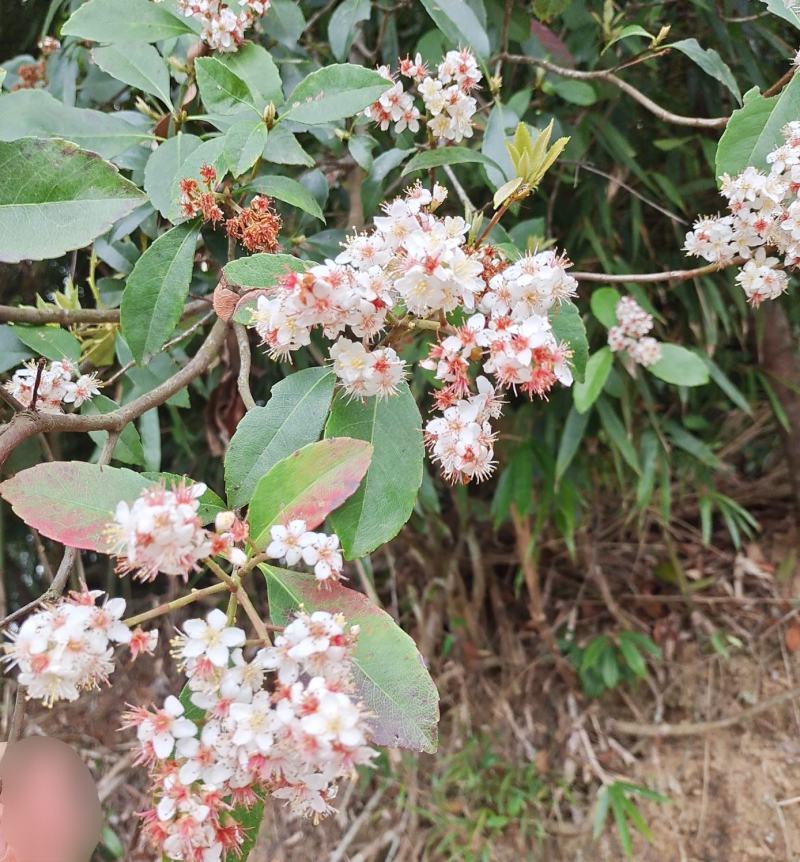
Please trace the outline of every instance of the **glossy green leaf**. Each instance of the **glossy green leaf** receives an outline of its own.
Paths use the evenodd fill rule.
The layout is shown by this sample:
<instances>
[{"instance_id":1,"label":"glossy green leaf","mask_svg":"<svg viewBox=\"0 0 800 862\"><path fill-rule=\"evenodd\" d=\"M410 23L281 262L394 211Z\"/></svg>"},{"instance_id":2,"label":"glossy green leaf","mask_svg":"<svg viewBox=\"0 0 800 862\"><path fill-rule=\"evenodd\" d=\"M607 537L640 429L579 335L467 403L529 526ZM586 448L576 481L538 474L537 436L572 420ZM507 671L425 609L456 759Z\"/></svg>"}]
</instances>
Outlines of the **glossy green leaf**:
<instances>
[{"instance_id":1,"label":"glossy green leaf","mask_svg":"<svg viewBox=\"0 0 800 862\"><path fill-rule=\"evenodd\" d=\"M761 96L756 87L745 93L743 106L733 113L718 144L716 158L716 170L718 178L725 173L735 175L749 165L762 170L768 169L766 155L783 142L782 129L789 122L800 116L800 77L794 76L780 94L767 98Z\"/></svg>"},{"instance_id":2,"label":"glossy green leaf","mask_svg":"<svg viewBox=\"0 0 800 862\"><path fill-rule=\"evenodd\" d=\"M258 118L259 114L254 106L251 92L245 81L219 59L212 57L199 57L195 62L195 68L197 84L203 104L209 112L225 116L246 112Z\"/></svg>"},{"instance_id":3,"label":"glossy green leaf","mask_svg":"<svg viewBox=\"0 0 800 862\"><path fill-rule=\"evenodd\" d=\"M286 109L281 118L309 125L329 123L355 115L379 98L392 84L376 71L352 64L332 64L313 72L300 82L286 101Z\"/></svg>"},{"instance_id":4,"label":"glossy green leaf","mask_svg":"<svg viewBox=\"0 0 800 862\"><path fill-rule=\"evenodd\" d=\"M20 365L32 356L31 352L21 340L17 336L15 328L7 324L0 325L0 373L7 371Z\"/></svg>"},{"instance_id":5,"label":"glossy green leaf","mask_svg":"<svg viewBox=\"0 0 800 862\"><path fill-rule=\"evenodd\" d=\"M345 0L341 4L337 5L330 19L328 27L328 38L333 55L339 61L344 60L349 52L358 24L370 18L371 10L370 0Z\"/></svg>"},{"instance_id":6,"label":"glossy green leaf","mask_svg":"<svg viewBox=\"0 0 800 862\"><path fill-rule=\"evenodd\" d=\"M234 177L239 177L251 168L262 154L267 141L268 135L267 127L261 118L257 116L243 118L230 127L225 135L222 159L225 165L225 169Z\"/></svg>"},{"instance_id":7,"label":"glossy green leaf","mask_svg":"<svg viewBox=\"0 0 800 862\"><path fill-rule=\"evenodd\" d=\"M43 325L38 326L20 325L14 325L13 332L17 339L36 353L51 360L67 359L75 363L79 361L80 355L80 342L68 331L59 326Z\"/></svg>"},{"instance_id":8,"label":"glossy green leaf","mask_svg":"<svg viewBox=\"0 0 800 862\"><path fill-rule=\"evenodd\" d=\"M73 36L79 39L108 43L154 42L194 32L195 28L189 24L190 19L173 14L164 6L145 0L88 0L74 12L61 29L61 36Z\"/></svg>"},{"instance_id":9,"label":"glossy green leaf","mask_svg":"<svg viewBox=\"0 0 800 862\"><path fill-rule=\"evenodd\" d=\"M320 610L343 614L349 623L361 627L352 658L352 670L358 698L364 704L372 726L374 743L380 745L434 753L437 746L437 727L439 718L438 693L413 640L403 632L386 612L376 607L365 595L335 583L329 589L320 590L314 576L271 567L262 566L267 582L272 621L278 625L285 625L301 605L309 612Z\"/></svg>"},{"instance_id":10,"label":"glossy green leaf","mask_svg":"<svg viewBox=\"0 0 800 862\"><path fill-rule=\"evenodd\" d=\"M345 436L368 441L375 447L372 461L360 488L347 502L331 515L330 524L339 537L347 558L352 559L363 556L394 537L410 517L422 479L424 451L419 410L407 384L403 383L397 395L382 399L374 397L362 400L352 399L342 393L336 395L324 435L331 438Z\"/></svg>"},{"instance_id":11,"label":"glossy green leaf","mask_svg":"<svg viewBox=\"0 0 800 862\"><path fill-rule=\"evenodd\" d=\"M758 0L766 7L769 12L782 18L790 23L799 30L800 28L800 13L796 5L785 0Z\"/></svg>"},{"instance_id":12,"label":"glossy green leaf","mask_svg":"<svg viewBox=\"0 0 800 862\"><path fill-rule=\"evenodd\" d=\"M573 406L570 410L561 435L555 469L555 480L557 484L565 473L577 452L584 435L590 416L588 412L581 413Z\"/></svg>"},{"instance_id":13,"label":"glossy green leaf","mask_svg":"<svg viewBox=\"0 0 800 862\"><path fill-rule=\"evenodd\" d=\"M459 146L447 146L421 152L408 161L402 172L402 176L417 170L425 170L443 165L450 165L468 163L475 163L489 166L497 170L502 170L495 161L479 151Z\"/></svg>"},{"instance_id":14,"label":"glossy green leaf","mask_svg":"<svg viewBox=\"0 0 800 862\"><path fill-rule=\"evenodd\" d=\"M136 360L140 364L153 353L157 352L173 333L180 319L191 281L198 230L196 222L192 221L175 227L158 237L138 260L127 281L121 305L121 325L124 336Z\"/></svg>"},{"instance_id":15,"label":"glossy green leaf","mask_svg":"<svg viewBox=\"0 0 800 862\"><path fill-rule=\"evenodd\" d=\"M171 102L169 73L164 59L152 45L145 43L133 43L122 46L115 44L95 48L92 52L92 60L106 73L132 87L155 96L161 100L169 111L172 107Z\"/></svg>"},{"instance_id":16,"label":"glossy green leaf","mask_svg":"<svg viewBox=\"0 0 800 862\"><path fill-rule=\"evenodd\" d=\"M297 181L285 176L274 175L257 177L247 188L262 194L280 200L309 214L325 223L324 215L316 200L306 188Z\"/></svg>"},{"instance_id":17,"label":"glossy green leaf","mask_svg":"<svg viewBox=\"0 0 800 862\"><path fill-rule=\"evenodd\" d=\"M127 469L80 462L55 462L43 463L21 471L0 485L0 496L10 504L18 517L45 536L72 547L109 553L113 543L106 531L119 501L133 502L141 491L153 484L140 474Z\"/></svg>"},{"instance_id":18,"label":"glossy green leaf","mask_svg":"<svg viewBox=\"0 0 800 862\"><path fill-rule=\"evenodd\" d=\"M641 468L639 463L638 454L618 414L608 399L600 397L597 401L597 409L604 429L613 446L617 449L628 464L637 474L641 474Z\"/></svg>"},{"instance_id":19,"label":"glossy green leaf","mask_svg":"<svg viewBox=\"0 0 800 862\"><path fill-rule=\"evenodd\" d=\"M674 48L688 57L699 66L702 70L725 86L734 96L740 104L742 100L740 90L731 70L714 49L703 49L695 38L687 38L663 46Z\"/></svg>"},{"instance_id":20,"label":"glossy green leaf","mask_svg":"<svg viewBox=\"0 0 800 862\"><path fill-rule=\"evenodd\" d=\"M305 262L290 255L259 253L247 257L239 258L228 263L223 269L223 273L228 284L243 287L255 289L273 287L280 277L291 272L303 272L307 266Z\"/></svg>"},{"instance_id":21,"label":"glossy green leaf","mask_svg":"<svg viewBox=\"0 0 800 862\"><path fill-rule=\"evenodd\" d=\"M584 380L588 355L588 342L585 327L577 306L572 301L564 301L552 308L549 313L549 317L553 332L558 341L566 342L572 351L571 363L574 377L576 381L580 382Z\"/></svg>"},{"instance_id":22,"label":"glossy green leaf","mask_svg":"<svg viewBox=\"0 0 800 862\"><path fill-rule=\"evenodd\" d=\"M308 529L312 530L324 521L326 517L356 491L369 466L373 451L372 445L361 440L341 436L309 444L278 462L258 481L248 511L250 538L256 548L263 549L269 544L271 526L299 519L305 521Z\"/></svg>"},{"instance_id":23,"label":"glossy green leaf","mask_svg":"<svg viewBox=\"0 0 800 862\"><path fill-rule=\"evenodd\" d=\"M0 187L0 261L15 263L25 259L39 260L59 257L68 251L84 246L103 233L116 221L144 202L144 195L133 183L122 177L112 165L93 153L81 150L70 142L58 139L23 138L15 141L0 143L0 174L5 178Z\"/></svg>"},{"instance_id":24,"label":"glossy green leaf","mask_svg":"<svg viewBox=\"0 0 800 862\"><path fill-rule=\"evenodd\" d=\"M616 308L621 296L615 288L605 287L593 291L590 301L591 310L594 315L607 329L617 325Z\"/></svg>"},{"instance_id":25,"label":"glossy green leaf","mask_svg":"<svg viewBox=\"0 0 800 862\"><path fill-rule=\"evenodd\" d=\"M245 83L259 110L271 102L278 106L283 102L282 84L279 71L270 53L262 46L253 42L245 42L238 51L217 55L216 59L225 67Z\"/></svg>"},{"instance_id":26,"label":"glossy green leaf","mask_svg":"<svg viewBox=\"0 0 800 862\"><path fill-rule=\"evenodd\" d=\"M491 49L486 30L486 16L482 0L470 4L464 0L422 0L422 4L439 29L451 43L453 48L470 46L480 58L488 57ZM481 9L482 17L476 14L476 9Z\"/></svg>"},{"instance_id":27,"label":"glossy green leaf","mask_svg":"<svg viewBox=\"0 0 800 862\"><path fill-rule=\"evenodd\" d=\"M608 347L604 347L590 356L586 365L584 382L573 384L573 398L576 410L580 413L585 413L594 403L600 394L608 378L613 362L613 354Z\"/></svg>"},{"instance_id":28,"label":"glossy green leaf","mask_svg":"<svg viewBox=\"0 0 800 862\"><path fill-rule=\"evenodd\" d=\"M660 379L672 384L684 386L697 386L704 385L709 382L709 374L707 366L700 357L682 346L671 344L661 344L661 360L647 367L648 371Z\"/></svg>"},{"instance_id":29,"label":"glossy green leaf","mask_svg":"<svg viewBox=\"0 0 800 862\"><path fill-rule=\"evenodd\" d=\"M293 373L273 386L266 406L254 408L247 412L238 425L225 456L225 485L230 506L237 508L246 505L252 496L258 482L276 463L306 445L319 439L323 429L333 395L335 376L328 368L310 368Z\"/></svg>"}]
</instances>

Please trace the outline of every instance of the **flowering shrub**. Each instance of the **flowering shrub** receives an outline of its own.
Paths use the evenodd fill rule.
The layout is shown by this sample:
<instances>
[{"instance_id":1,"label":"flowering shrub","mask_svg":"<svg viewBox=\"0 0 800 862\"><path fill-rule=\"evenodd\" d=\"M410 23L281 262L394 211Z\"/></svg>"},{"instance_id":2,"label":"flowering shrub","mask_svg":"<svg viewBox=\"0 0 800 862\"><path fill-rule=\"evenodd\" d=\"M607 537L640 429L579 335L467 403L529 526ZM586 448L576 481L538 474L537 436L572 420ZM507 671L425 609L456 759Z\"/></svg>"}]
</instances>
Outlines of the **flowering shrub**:
<instances>
[{"instance_id":1,"label":"flowering shrub","mask_svg":"<svg viewBox=\"0 0 800 862\"><path fill-rule=\"evenodd\" d=\"M286 0L91 0L53 7L57 31L0 76L0 262L59 261L65 284L26 307L3 307L1 464L25 441L44 441L45 460L11 461L0 494L26 526L66 549L49 591L6 621L6 661L25 697L51 707L113 680L116 661L154 653L161 615L175 620L172 657L186 684L155 704L130 704L123 732L136 737L153 802L141 816L151 845L167 859L201 862L246 859L270 797L315 820L333 812L338 786L386 745L431 752L435 749L439 694L412 640L355 585L371 586L362 561L395 537L415 514L426 526L438 504L424 452L448 484L484 481L503 465L490 510L498 525L511 516L521 560L532 553L533 474L545 476L544 505L554 507L571 554L583 484L566 477L589 423L637 477L637 506L648 507L660 470L664 501L671 490L668 441L708 466L715 457L672 418L660 421L655 399L714 380L728 394L743 398L707 354L682 336L643 284L705 278L729 264L753 306L784 293L800 257L800 82L789 75L779 95L750 92L730 118L691 118L665 110L607 68L587 72L546 59L563 49L554 31L530 30L527 11L507 3L505 19L488 28L484 3L420 3L434 37L399 46L394 10L355 1L316 5L308 24L328 23L329 46L305 37L302 5ZM599 211L628 183L583 159L594 128L543 111L540 96L588 107L598 98L595 84L622 92L661 121L708 130L726 127L717 151L717 173L730 213L698 220L683 247L711 266L637 275L585 215L569 227L570 206L554 194L566 176L580 196L584 168L612 181ZM83 575L63 598L78 551L112 559L117 575L138 581L131 598L145 609L126 617L126 601L92 590ZM666 44L662 32L617 72L678 50L738 97L736 82L720 56L690 40ZM551 651L536 574L525 569L534 625ZM619 272L579 272L570 263L589 236L593 260ZM509 69L535 66L537 78L505 99ZM656 431L635 445L629 427L636 412L647 413ZM368 48L357 34L376 15L381 50ZM190 463L196 479L163 469L162 446L182 465ZM608 133L603 143L629 171L631 155ZM202 434L181 415L203 401ZM604 33L605 51L643 33ZM641 219L629 232L654 247ZM657 186L669 197L675 185L664 176ZM674 215L637 192L637 202Z\"/></svg>"}]
</instances>

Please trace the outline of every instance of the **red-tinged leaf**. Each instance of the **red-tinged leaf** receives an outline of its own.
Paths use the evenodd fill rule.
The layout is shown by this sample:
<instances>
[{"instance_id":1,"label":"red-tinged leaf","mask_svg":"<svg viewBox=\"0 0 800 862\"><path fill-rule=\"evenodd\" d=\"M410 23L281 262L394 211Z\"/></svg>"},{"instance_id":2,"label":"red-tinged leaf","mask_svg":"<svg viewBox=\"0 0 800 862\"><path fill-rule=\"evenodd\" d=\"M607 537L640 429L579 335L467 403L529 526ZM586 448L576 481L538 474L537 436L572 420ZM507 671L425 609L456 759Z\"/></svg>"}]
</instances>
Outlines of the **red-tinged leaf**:
<instances>
[{"instance_id":1,"label":"red-tinged leaf","mask_svg":"<svg viewBox=\"0 0 800 862\"><path fill-rule=\"evenodd\" d=\"M350 625L359 625L360 631L352 659L354 677L359 698L372 716L373 742L379 745L405 748L432 753L436 751L439 714L438 693L412 638L399 628L389 615L377 607L364 594L337 584L321 589L313 576L269 566L262 566L267 581L271 616L275 625L285 625L301 604L308 613L319 610L343 614Z\"/></svg>"},{"instance_id":2,"label":"red-tinged leaf","mask_svg":"<svg viewBox=\"0 0 800 862\"><path fill-rule=\"evenodd\" d=\"M575 63L574 57L565 43L547 26L535 20L531 20L531 34L537 39L544 49L546 53L555 63L569 67L574 67Z\"/></svg>"},{"instance_id":3,"label":"red-tinged leaf","mask_svg":"<svg viewBox=\"0 0 800 862\"><path fill-rule=\"evenodd\" d=\"M142 490L154 483L142 475L128 469L78 462L48 462L21 471L12 478L0 484L0 495L12 506L13 510L27 525L36 529L43 535L71 547L108 553L110 547L105 531L119 501L134 501Z\"/></svg>"},{"instance_id":4,"label":"red-tinged leaf","mask_svg":"<svg viewBox=\"0 0 800 862\"><path fill-rule=\"evenodd\" d=\"M336 437L309 444L276 464L259 481L251 500L248 515L251 539L257 548L262 549L268 544L270 527L279 523L284 524L294 519L305 520L308 529L313 529L324 521L326 517L356 491L370 464L373 448L369 442L345 437Z\"/></svg>"}]
</instances>

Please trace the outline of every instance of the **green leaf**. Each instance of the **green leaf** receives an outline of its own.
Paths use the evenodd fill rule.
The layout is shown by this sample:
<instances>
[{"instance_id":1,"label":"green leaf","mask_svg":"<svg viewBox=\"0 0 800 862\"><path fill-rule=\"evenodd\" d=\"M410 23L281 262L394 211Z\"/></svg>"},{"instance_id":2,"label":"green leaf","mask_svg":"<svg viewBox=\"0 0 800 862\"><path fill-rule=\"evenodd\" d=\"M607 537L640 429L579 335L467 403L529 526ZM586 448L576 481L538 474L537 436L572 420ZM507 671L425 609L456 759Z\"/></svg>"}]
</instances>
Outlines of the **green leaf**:
<instances>
[{"instance_id":1,"label":"green leaf","mask_svg":"<svg viewBox=\"0 0 800 862\"><path fill-rule=\"evenodd\" d=\"M278 125L269 131L268 144L264 152L264 159L275 164L298 165L309 167L313 167L315 163L314 159L307 153L299 143L294 135L285 127Z\"/></svg>"},{"instance_id":2,"label":"green leaf","mask_svg":"<svg viewBox=\"0 0 800 862\"><path fill-rule=\"evenodd\" d=\"M133 146L150 139L150 135L120 116L100 111L66 106L42 89L23 89L1 96L0 101L0 140L9 141L27 137L49 138L54 137L64 138L105 158L112 158Z\"/></svg>"},{"instance_id":3,"label":"green leaf","mask_svg":"<svg viewBox=\"0 0 800 862\"><path fill-rule=\"evenodd\" d=\"M594 291L591 296L590 302L591 310L594 315L607 329L617 325L616 307L620 299L620 294L615 288L605 287Z\"/></svg>"},{"instance_id":4,"label":"green leaf","mask_svg":"<svg viewBox=\"0 0 800 862\"><path fill-rule=\"evenodd\" d=\"M672 420L666 420L663 426L674 444L688 453L699 461L714 469L720 468L723 464L714 454L707 444Z\"/></svg>"},{"instance_id":5,"label":"green leaf","mask_svg":"<svg viewBox=\"0 0 800 862\"><path fill-rule=\"evenodd\" d=\"M575 379L580 383L584 380L588 355L588 342L585 327L577 306L572 301L563 301L549 311L549 317L554 335L559 342L563 341L567 343L572 351L572 357L571 361Z\"/></svg>"},{"instance_id":6,"label":"green leaf","mask_svg":"<svg viewBox=\"0 0 800 862\"><path fill-rule=\"evenodd\" d=\"M749 415L752 415L752 409L746 397L741 391L711 358L702 354L699 356L705 364L711 378L739 408Z\"/></svg>"},{"instance_id":7,"label":"green leaf","mask_svg":"<svg viewBox=\"0 0 800 862\"><path fill-rule=\"evenodd\" d=\"M269 10L262 20L262 25L265 33L293 51L305 28L305 19L298 3L293 0L272 0Z\"/></svg>"},{"instance_id":8,"label":"green leaf","mask_svg":"<svg viewBox=\"0 0 800 862\"><path fill-rule=\"evenodd\" d=\"M324 215L318 203L308 190L300 183L288 177L278 175L258 177L248 185L248 189L279 200L300 209L325 223Z\"/></svg>"},{"instance_id":9,"label":"green leaf","mask_svg":"<svg viewBox=\"0 0 800 862\"><path fill-rule=\"evenodd\" d=\"M493 207L496 209L517 191L522 185L524 181L522 177L514 177L501 185L495 192L493 196Z\"/></svg>"},{"instance_id":10,"label":"green leaf","mask_svg":"<svg viewBox=\"0 0 800 862\"><path fill-rule=\"evenodd\" d=\"M615 687L619 681L620 677L620 672L614 649L610 645L603 655L600 666L601 675L604 683L607 688L611 689Z\"/></svg>"},{"instance_id":11,"label":"green leaf","mask_svg":"<svg viewBox=\"0 0 800 862\"><path fill-rule=\"evenodd\" d=\"M641 37L650 39L651 41L655 38L639 24L632 24L625 27L604 46L603 53L613 45L618 42L633 37Z\"/></svg>"},{"instance_id":12,"label":"green leaf","mask_svg":"<svg viewBox=\"0 0 800 862\"><path fill-rule=\"evenodd\" d=\"M580 413L585 413L597 399L604 387L613 363L613 354L607 346L590 356L586 365L584 382L580 383L575 383L573 387L573 398L576 410Z\"/></svg>"},{"instance_id":13,"label":"green leaf","mask_svg":"<svg viewBox=\"0 0 800 862\"><path fill-rule=\"evenodd\" d=\"M696 38L688 38L662 46L676 49L684 54L699 66L702 70L725 86L734 96L740 104L742 100L741 93L736 81L729 67L715 50L702 48Z\"/></svg>"},{"instance_id":14,"label":"green leaf","mask_svg":"<svg viewBox=\"0 0 800 862\"><path fill-rule=\"evenodd\" d=\"M670 344L661 344L661 358L655 363L647 367L648 371L660 379L672 384L684 386L697 386L704 385L709 382L709 374L707 366L698 355L678 345Z\"/></svg>"},{"instance_id":15,"label":"green leaf","mask_svg":"<svg viewBox=\"0 0 800 862\"><path fill-rule=\"evenodd\" d=\"M417 154L407 163L402 172L402 176L417 170L421 171L440 166L469 163L476 163L485 165L498 170L502 170L495 161L479 151L459 146L446 146L425 151Z\"/></svg>"},{"instance_id":16,"label":"green leaf","mask_svg":"<svg viewBox=\"0 0 800 862\"><path fill-rule=\"evenodd\" d=\"M181 132L162 143L151 155L145 167L144 188L155 208L166 218L178 209L172 191L176 177L183 163L203 142L199 137Z\"/></svg>"},{"instance_id":17,"label":"green leaf","mask_svg":"<svg viewBox=\"0 0 800 862\"><path fill-rule=\"evenodd\" d=\"M121 176L113 166L95 154L81 150L70 142L58 139L23 138L15 141L0 143L0 174L5 178L0 187L0 261L16 263L26 259L39 260L59 257L66 252L86 245L110 228L113 223L144 202L144 195L134 184Z\"/></svg>"},{"instance_id":18,"label":"green leaf","mask_svg":"<svg viewBox=\"0 0 800 862\"><path fill-rule=\"evenodd\" d=\"M121 304L121 327L126 340L138 364L157 352L173 333L180 319L191 281L198 230L196 222L190 221L173 228L160 236L137 261L127 281Z\"/></svg>"},{"instance_id":19,"label":"green leaf","mask_svg":"<svg viewBox=\"0 0 800 862\"><path fill-rule=\"evenodd\" d=\"M314 576L263 566L268 588L270 611L274 625L286 625L292 613L302 605L308 613L318 610L344 614L348 622L361 627L352 657L352 668L358 699L364 703L373 731L373 739L376 744L434 753L437 747L438 693L413 640L399 628L388 614L374 605L365 595L334 583L330 589L319 590Z\"/></svg>"},{"instance_id":20,"label":"green leaf","mask_svg":"<svg viewBox=\"0 0 800 862\"><path fill-rule=\"evenodd\" d=\"M131 43L122 47L113 44L105 47L96 47L92 52L92 60L106 73L130 86L155 96L170 110L172 110L169 74L165 61L159 53L152 45L145 43Z\"/></svg>"},{"instance_id":21,"label":"green leaf","mask_svg":"<svg viewBox=\"0 0 800 862\"><path fill-rule=\"evenodd\" d=\"M245 83L254 99L257 107L261 109L271 102L278 106L283 103L282 83L279 71L270 53L262 46L253 42L245 42L236 52L217 55L216 59Z\"/></svg>"},{"instance_id":22,"label":"green leaf","mask_svg":"<svg viewBox=\"0 0 800 862\"><path fill-rule=\"evenodd\" d=\"M641 474L641 470L636 449L629 438L625 428L615 410L607 399L600 397L597 403L597 408L601 418L601 422L612 443L618 450L628 464L637 474Z\"/></svg>"},{"instance_id":23,"label":"green leaf","mask_svg":"<svg viewBox=\"0 0 800 862\"><path fill-rule=\"evenodd\" d=\"M257 483L248 511L250 539L256 548L263 550L270 541L270 527L297 519L305 521L308 529L312 530L356 491L369 466L373 450L372 445L363 441L340 436L308 444L288 457L277 462Z\"/></svg>"},{"instance_id":24,"label":"green leaf","mask_svg":"<svg viewBox=\"0 0 800 862\"><path fill-rule=\"evenodd\" d=\"M245 81L216 57L200 57L195 62L195 68L197 84L203 104L209 112L225 116L238 114L249 109L258 117L250 90Z\"/></svg>"},{"instance_id":25,"label":"green leaf","mask_svg":"<svg viewBox=\"0 0 800 862\"><path fill-rule=\"evenodd\" d=\"M647 671L645 663L635 644L625 636L628 633L622 632L618 639L619 648L628 666L635 675L643 678L647 676Z\"/></svg>"},{"instance_id":26,"label":"green leaf","mask_svg":"<svg viewBox=\"0 0 800 862\"><path fill-rule=\"evenodd\" d=\"M23 342L18 338L14 327L4 324L0 326L0 373L5 372L21 364L32 356L32 353L28 350Z\"/></svg>"},{"instance_id":27,"label":"green leaf","mask_svg":"<svg viewBox=\"0 0 800 862\"><path fill-rule=\"evenodd\" d=\"M273 386L266 406L252 408L240 421L230 442L225 458L225 477L226 491L231 507L237 508L247 504L252 496L258 482L276 463L307 444L318 440L322 432L333 395L335 376L328 368L310 368L293 373Z\"/></svg>"},{"instance_id":28,"label":"green leaf","mask_svg":"<svg viewBox=\"0 0 800 862\"><path fill-rule=\"evenodd\" d=\"M61 29L61 36L74 36L79 39L107 43L153 42L195 32L188 19L174 15L163 6L146 0L89 0L74 12Z\"/></svg>"},{"instance_id":29,"label":"green leaf","mask_svg":"<svg viewBox=\"0 0 800 862\"><path fill-rule=\"evenodd\" d=\"M581 415L573 405L567 418L560 441L555 470L555 480L557 484L565 473L578 449L586 428L590 415L587 411Z\"/></svg>"},{"instance_id":30,"label":"green leaf","mask_svg":"<svg viewBox=\"0 0 800 862\"><path fill-rule=\"evenodd\" d=\"M350 399L341 392L336 396L325 430L325 437L332 438L346 436L369 441L374 447L372 461L360 488L342 507L331 515L330 524L339 537L347 558L352 559L363 556L394 537L410 517L422 479L424 451L419 410L407 384L403 383L397 395L382 399L374 397L363 400Z\"/></svg>"},{"instance_id":31,"label":"green leaf","mask_svg":"<svg viewBox=\"0 0 800 862\"><path fill-rule=\"evenodd\" d=\"M0 496L10 504L19 518L45 536L68 546L109 553L113 545L107 531L118 502L123 500L132 504L141 491L153 484L140 474L127 469L80 462L46 462L21 471L12 478L0 484Z\"/></svg>"},{"instance_id":32,"label":"green leaf","mask_svg":"<svg viewBox=\"0 0 800 862\"><path fill-rule=\"evenodd\" d=\"M224 137L224 148L222 156L226 170L234 177L239 177L251 168L262 154L268 138L267 127L261 118L256 116L245 118L237 122L229 128Z\"/></svg>"},{"instance_id":33,"label":"green leaf","mask_svg":"<svg viewBox=\"0 0 800 862\"><path fill-rule=\"evenodd\" d=\"M287 110L281 115L281 119L287 119L308 125L316 125L332 122L355 115L378 99L392 84L377 72L354 64L333 64L313 72L300 82L286 101Z\"/></svg>"},{"instance_id":34,"label":"green leaf","mask_svg":"<svg viewBox=\"0 0 800 862\"><path fill-rule=\"evenodd\" d=\"M597 94L593 86L589 82L557 78L548 83L549 85L558 96L568 102L582 106L588 106L594 104L597 100Z\"/></svg>"},{"instance_id":35,"label":"green leaf","mask_svg":"<svg viewBox=\"0 0 800 862\"><path fill-rule=\"evenodd\" d=\"M328 27L328 39L334 56L339 62L345 59L351 47L358 23L369 19L371 12L370 0L346 0L336 8L331 16Z\"/></svg>"},{"instance_id":36,"label":"green leaf","mask_svg":"<svg viewBox=\"0 0 800 862\"><path fill-rule=\"evenodd\" d=\"M134 423L129 423L123 428L113 452L113 458L124 463L140 466L144 465L144 453L141 439ZM109 413L118 409L120 405L111 399L99 393L81 406L81 415L97 415ZM108 431L93 431L88 434L97 447L103 447L108 437Z\"/></svg>"},{"instance_id":37,"label":"green leaf","mask_svg":"<svg viewBox=\"0 0 800 862\"><path fill-rule=\"evenodd\" d=\"M487 58L491 50L486 30L486 14L481 0L477 3L468 3L463 0L422 0L422 4L438 28L455 47L471 46L478 57ZM476 12L476 7L482 12L482 21Z\"/></svg>"},{"instance_id":38,"label":"green leaf","mask_svg":"<svg viewBox=\"0 0 800 862\"><path fill-rule=\"evenodd\" d=\"M18 340L38 354L52 360L67 359L76 363L80 358L80 342L68 331L58 326L43 325L39 326L15 325L12 332Z\"/></svg>"},{"instance_id":39,"label":"green leaf","mask_svg":"<svg viewBox=\"0 0 800 862\"><path fill-rule=\"evenodd\" d=\"M780 17L792 24L796 28L800 29L800 15L795 5L790 5L784 0L759 0L762 4L766 5L768 11L775 15Z\"/></svg>"},{"instance_id":40,"label":"green leaf","mask_svg":"<svg viewBox=\"0 0 800 862\"><path fill-rule=\"evenodd\" d=\"M745 93L743 107L733 112L717 147L716 162L716 172L718 177L726 173L734 176L750 165L762 170L768 169L766 155L783 142L782 129L788 122L800 116L800 77L794 76L779 95L766 98L760 95L756 87Z\"/></svg>"},{"instance_id":41,"label":"green leaf","mask_svg":"<svg viewBox=\"0 0 800 862\"><path fill-rule=\"evenodd\" d=\"M229 285L251 288L266 288L274 286L280 277L291 272L303 272L307 266L305 262L291 255L279 254L258 253L247 257L239 258L228 263L223 269L224 276Z\"/></svg>"},{"instance_id":42,"label":"green leaf","mask_svg":"<svg viewBox=\"0 0 800 862\"><path fill-rule=\"evenodd\" d=\"M224 172L224 158L225 136L218 136L202 142L197 148L188 153L176 171L168 191L169 202L164 217L173 222L183 221L184 217L180 207L180 181L184 178L192 178L201 183L200 170L205 163L217 169L218 180L221 180Z\"/></svg>"}]
</instances>

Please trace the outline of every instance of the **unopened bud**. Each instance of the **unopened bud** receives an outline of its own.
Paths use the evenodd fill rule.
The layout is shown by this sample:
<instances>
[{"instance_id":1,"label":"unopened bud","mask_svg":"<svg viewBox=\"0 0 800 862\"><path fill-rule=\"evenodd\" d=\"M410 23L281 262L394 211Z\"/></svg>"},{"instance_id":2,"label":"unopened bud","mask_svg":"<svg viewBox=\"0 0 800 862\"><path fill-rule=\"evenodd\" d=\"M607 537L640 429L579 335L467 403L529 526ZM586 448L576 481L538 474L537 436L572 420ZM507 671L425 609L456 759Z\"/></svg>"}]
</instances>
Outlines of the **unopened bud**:
<instances>
[{"instance_id":1,"label":"unopened bud","mask_svg":"<svg viewBox=\"0 0 800 862\"><path fill-rule=\"evenodd\" d=\"M230 511L226 511L218 513L215 519L215 528L217 532L228 532L236 521L236 516L234 512Z\"/></svg>"}]
</instances>

